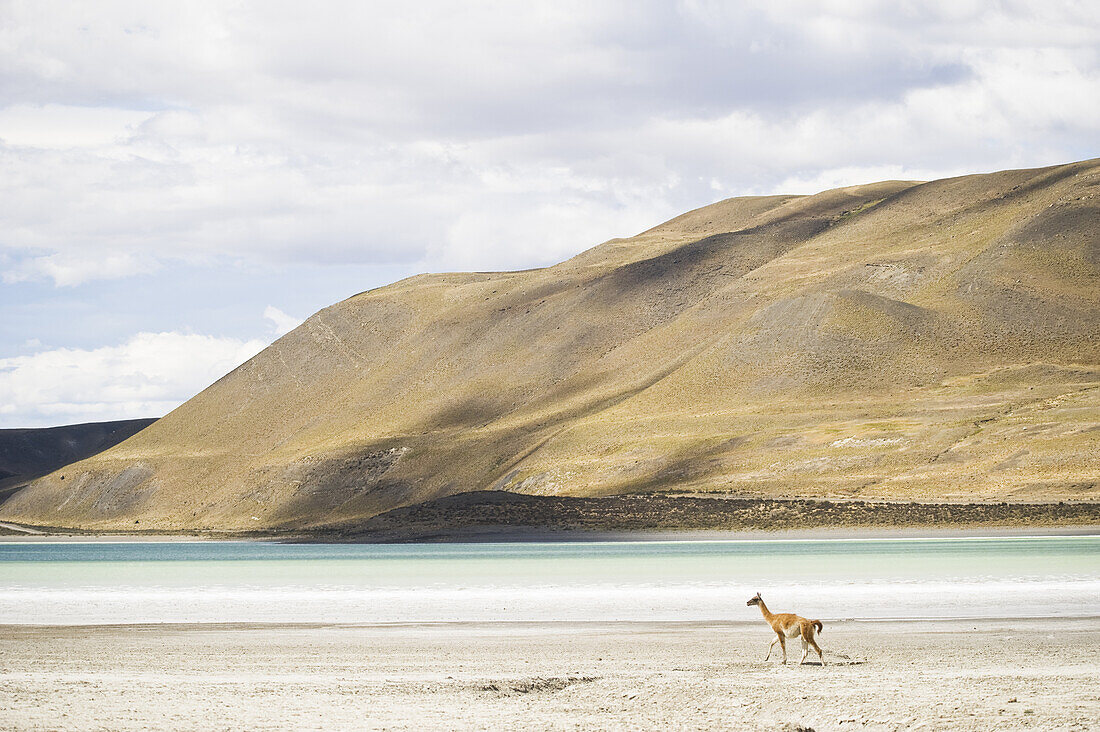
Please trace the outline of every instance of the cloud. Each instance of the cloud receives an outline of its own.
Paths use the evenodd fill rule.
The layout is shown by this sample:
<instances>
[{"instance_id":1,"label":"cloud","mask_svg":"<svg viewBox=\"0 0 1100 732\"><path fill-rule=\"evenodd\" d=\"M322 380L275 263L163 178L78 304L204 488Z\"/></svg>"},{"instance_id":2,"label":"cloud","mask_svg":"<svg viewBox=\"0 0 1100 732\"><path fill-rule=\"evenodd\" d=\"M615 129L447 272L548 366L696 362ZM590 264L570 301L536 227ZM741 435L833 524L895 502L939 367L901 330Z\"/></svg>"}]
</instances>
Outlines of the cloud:
<instances>
[{"instance_id":1,"label":"cloud","mask_svg":"<svg viewBox=\"0 0 1100 732\"><path fill-rule=\"evenodd\" d=\"M0 140L12 146L49 147L63 148L107 145L133 134L135 127L153 116L153 112L148 111L108 108L69 106L55 104L39 105L16 104L0 110Z\"/></svg>"},{"instance_id":2,"label":"cloud","mask_svg":"<svg viewBox=\"0 0 1100 732\"><path fill-rule=\"evenodd\" d=\"M97 257L84 252L61 252L49 255L22 259L16 266L0 273L0 280L8 284L48 277L59 287L72 287L95 279L115 279L154 272L161 267L160 263L152 257L126 252L113 252L109 250Z\"/></svg>"},{"instance_id":3,"label":"cloud","mask_svg":"<svg viewBox=\"0 0 1100 732\"><path fill-rule=\"evenodd\" d=\"M90 349L63 348L40 351L30 355L0 359L0 427L31 427L103 420L161 416L258 352L267 344L263 341L235 339L188 333L163 332L159 333L138 333L119 345Z\"/></svg>"},{"instance_id":4,"label":"cloud","mask_svg":"<svg viewBox=\"0 0 1100 732\"><path fill-rule=\"evenodd\" d=\"M276 336L281 336L289 332L301 324L304 320L289 315L276 307L270 305L265 308L263 317L271 322Z\"/></svg>"},{"instance_id":5,"label":"cloud","mask_svg":"<svg viewBox=\"0 0 1100 732\"><path fill-rule=\"evenodd\" d=\"M0 232L5 282L39 279L72 286L95 279L132 277L174 266L258 266L403 264L422 269L528 267L548 264L612 236L629 235L683 210L731 195L782 190L783 185L864 183L882 172L913 178L1053 163L1096 154L1100 138L1100 9L1079 2L868 4L793 2L566 2L553 4L429 3L390 5L333 2L318 8L291 3L98 3L84 8L44 1L0 9L0 92L13 104L0 110Z\"/></svg>"}]
</instances>

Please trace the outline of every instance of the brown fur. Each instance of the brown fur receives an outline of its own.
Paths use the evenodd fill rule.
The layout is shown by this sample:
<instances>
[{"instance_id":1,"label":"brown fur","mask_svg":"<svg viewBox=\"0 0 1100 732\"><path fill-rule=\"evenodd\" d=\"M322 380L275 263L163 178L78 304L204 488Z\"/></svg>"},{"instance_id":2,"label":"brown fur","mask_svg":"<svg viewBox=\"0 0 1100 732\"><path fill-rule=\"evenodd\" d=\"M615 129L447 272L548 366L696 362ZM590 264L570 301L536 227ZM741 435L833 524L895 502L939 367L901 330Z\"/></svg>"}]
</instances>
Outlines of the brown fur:
<instances>
[{"instance_id":1,"label":"brown fur","mask_svg":"<svg viewBox=\"0 0 1100 732\"><path fill-rule=\"evenodd\" d=\"M787 637L799 636L802 645L803 653L799 665L804 663L810 646L818 653L822 666L825 665L822 651L815 639L815 630L820 633L823 629L823 625L820 620L810 620L792 613L772 613L767 607L759 593L745 604L750 606L758 605L765 620L777 635L777 640L772 642L765 660L767 661L776 643L780 644L783 654L783 664L787 663L786 646Z\"/></svg>"}]
</instances>

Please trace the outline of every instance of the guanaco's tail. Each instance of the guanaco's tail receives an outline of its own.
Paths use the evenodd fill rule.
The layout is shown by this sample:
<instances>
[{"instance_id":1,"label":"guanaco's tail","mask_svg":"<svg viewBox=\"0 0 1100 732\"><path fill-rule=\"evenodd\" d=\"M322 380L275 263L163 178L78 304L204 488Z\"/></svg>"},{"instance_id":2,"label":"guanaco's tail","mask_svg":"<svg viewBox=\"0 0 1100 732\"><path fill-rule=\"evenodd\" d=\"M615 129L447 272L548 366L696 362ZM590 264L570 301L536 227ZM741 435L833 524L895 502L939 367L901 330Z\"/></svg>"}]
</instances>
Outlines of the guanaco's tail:
<instances>
[{"instance_id":1,"label":"guanaco's tail","mask_svg":"<svg viewBox=\"0 0 1100 732\"><path fill-rule=\"evenodd\" d=\"M813 620L812 623L818 633L822 632L823 628L823 623L819 620Z\"/></svg>"}]
</instances>

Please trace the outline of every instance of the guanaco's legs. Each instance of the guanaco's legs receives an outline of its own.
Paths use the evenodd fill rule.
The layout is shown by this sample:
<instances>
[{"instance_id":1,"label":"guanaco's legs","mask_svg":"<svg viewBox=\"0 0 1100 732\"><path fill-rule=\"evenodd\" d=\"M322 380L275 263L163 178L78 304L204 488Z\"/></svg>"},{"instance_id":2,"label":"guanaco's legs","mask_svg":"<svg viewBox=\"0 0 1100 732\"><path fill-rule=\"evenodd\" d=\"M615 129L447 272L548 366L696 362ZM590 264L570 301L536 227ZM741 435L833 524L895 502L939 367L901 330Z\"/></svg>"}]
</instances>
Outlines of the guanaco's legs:
<instances>
[{"instance_id":1,"label":"guanaco's legs","mask_svg":"<svg viewBox=\"0 0 1100 732\"><path fill-rule=\"evenodd\" d=\"M825 664L822 651L820 647L812 637L809 641L809 644L815 649L819 656L822 666L826 665Z\"/></svg>"},{"instance_id":2,"label":"guanaco's legs","mask_svg":"<svg viewBox=\"0 0 1100 732\"><path fill-rule=\"evenodd\" d=\"M780 642L780 638L776 638L769 647L768 653L764 661L769 660L771 652L776 644Z\"/></svg>"}]
</instances>

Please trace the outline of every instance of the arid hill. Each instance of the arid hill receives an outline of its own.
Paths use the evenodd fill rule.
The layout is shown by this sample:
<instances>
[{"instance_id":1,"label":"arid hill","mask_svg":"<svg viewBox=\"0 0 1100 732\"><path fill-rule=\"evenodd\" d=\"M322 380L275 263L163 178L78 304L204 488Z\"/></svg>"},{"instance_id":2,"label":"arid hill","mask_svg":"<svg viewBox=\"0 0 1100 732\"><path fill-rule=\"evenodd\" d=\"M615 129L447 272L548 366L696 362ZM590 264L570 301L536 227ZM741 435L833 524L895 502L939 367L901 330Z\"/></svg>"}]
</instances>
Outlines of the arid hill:
<instances>
[{"instance_id":1,"label":"arid hill","mask_svg":"<svg viewBox=\"0 0 1100 732\"><path fill-rule=\"evenodd\" d=\"M738 197L695 210L631 238L611 240L553 268L517 272L422 275L352 297L316 314L266 350L124 444L42 478L0 506L0 519L36 524L93 528L248 529L353 524L386 511L477 489L550 496L660 495L994 502L1095 501L1100 497L1100 159L1049 168L976 175L923 183L891 181L802 196Z\"/></svg>"}]
</instances>

